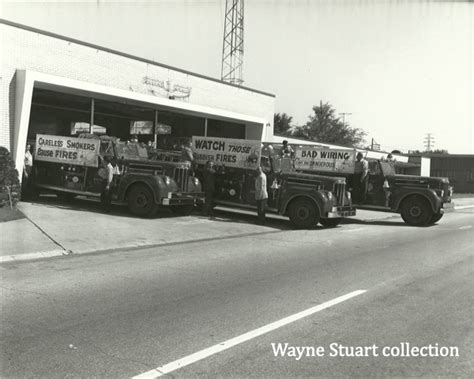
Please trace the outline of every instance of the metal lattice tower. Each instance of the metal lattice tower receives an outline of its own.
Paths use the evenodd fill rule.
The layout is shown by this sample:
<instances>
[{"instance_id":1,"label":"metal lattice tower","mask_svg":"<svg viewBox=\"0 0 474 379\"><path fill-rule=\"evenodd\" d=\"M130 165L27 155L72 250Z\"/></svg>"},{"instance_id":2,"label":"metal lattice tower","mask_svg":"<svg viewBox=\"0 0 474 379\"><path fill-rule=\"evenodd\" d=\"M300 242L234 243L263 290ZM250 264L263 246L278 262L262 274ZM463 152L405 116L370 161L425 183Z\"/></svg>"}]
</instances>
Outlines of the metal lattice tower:
<instances>
[{"instance_id":1,"label":"metal lattice tower","mask_svg":"<svg viewBox=\"0 0 474 379\"><path fill-rule=\"evenodd\" d=\"M433 136L432 133L426 133L425 136L424 141L425 151L432 151L432 148L434 148L435 141Z\"/></svg>"},{"instance_id":2,"label":"metal lattice tower","mask_svg":"<svg viewBox=\"0 0 474 379\"><path fill-rule=\"evenodd\" d=\"M223 42L222 59L221 78L222 80L233 84L240 85L243 83L243 66L244 44L244 0L226 0L225 19Z\"/></svg>"}]
</instances>

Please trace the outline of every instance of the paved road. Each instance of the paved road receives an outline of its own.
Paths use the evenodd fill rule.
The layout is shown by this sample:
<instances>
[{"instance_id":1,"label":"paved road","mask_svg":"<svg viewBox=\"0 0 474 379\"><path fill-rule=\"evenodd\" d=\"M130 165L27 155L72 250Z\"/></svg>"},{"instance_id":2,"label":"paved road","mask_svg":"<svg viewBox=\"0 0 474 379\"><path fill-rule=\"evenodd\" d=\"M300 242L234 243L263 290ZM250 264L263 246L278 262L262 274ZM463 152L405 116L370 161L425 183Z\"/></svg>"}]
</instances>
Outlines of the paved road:
<instances>
[{"instance_id":1,"label":"paved road","mask_svg":"<svg viewBox=\"0 0 474 379\"><path fill-rule=\"evenodd\" d=\"M276 227L257 236L238 237L182 244L138 251L67 257L27 263L5 264L0 267L2 290L1 337L1 377L131 377L200 352L199 358L206 356L202 351L240 336L243 342L170 373L178 377L201 376L277 377L298 376L377 376L452 375L469 377L473 370L473 289L474 213L467 209L445 216L439 225L427 228L406 227L398 218L367 223L354 221L332 230L293 231ZM330 344L336 343L348 346L399 346L403 341L415 346L452 346L458 349L459 357L330 357ZM271 344L280 342L295 346L324 347L324 357L274 357ZM313 313L256 337L260 328L308 309ZM358 290L367 291L321 311L314 307Z\"/></svg>"}]
</instances>

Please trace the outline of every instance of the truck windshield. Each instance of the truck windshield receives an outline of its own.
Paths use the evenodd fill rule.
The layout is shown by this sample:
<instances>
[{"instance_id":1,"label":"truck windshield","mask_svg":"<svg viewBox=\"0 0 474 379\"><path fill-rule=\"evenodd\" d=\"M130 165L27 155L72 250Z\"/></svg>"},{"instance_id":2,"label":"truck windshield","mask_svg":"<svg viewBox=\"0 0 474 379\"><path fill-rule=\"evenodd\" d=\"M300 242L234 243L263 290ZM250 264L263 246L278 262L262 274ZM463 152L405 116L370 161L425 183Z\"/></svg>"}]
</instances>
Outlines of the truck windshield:
<instances>
[{"instance_id":1,"label":"truck windshield","mask_svg":"<svg viewBox=\"0 0 474 379\"><path fill-rule=\"evenodd\" d=\"M148 159L148 154L146 148L141 146L139 143L131 142L118 141L116 144L117 156L120 158L132 160L139 160Z\"/></svg>"}]
</instances>

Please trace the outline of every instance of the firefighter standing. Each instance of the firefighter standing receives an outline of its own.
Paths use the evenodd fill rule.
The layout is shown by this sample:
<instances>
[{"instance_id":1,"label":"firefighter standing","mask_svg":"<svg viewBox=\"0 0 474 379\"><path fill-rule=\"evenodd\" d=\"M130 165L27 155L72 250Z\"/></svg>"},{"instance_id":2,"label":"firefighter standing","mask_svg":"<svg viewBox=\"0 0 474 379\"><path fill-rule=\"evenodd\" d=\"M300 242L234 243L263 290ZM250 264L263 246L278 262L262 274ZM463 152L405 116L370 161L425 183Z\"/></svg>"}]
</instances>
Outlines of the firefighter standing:
<instances>
[{"instance_id":1,"label":"firefighter standing","mask_svg":"<svg viewBox=\"0 0 474 379\"><path fill-rule=\"evenodd\" d=\"M293 157L295 153L291 146L289 145L287 140L283 140L283 145L281 153L281 157Z\"/></svg>"},{"instance_id":2,"label":"firefighter standing","mask_svg":"<svg viewBox=\"0 0 474 379\"><path fill-rule=\"evenodd\" d=\"M369 179L368 173L369 169L367 160L363 159L363 155L360 151L359 153L357 153L354 172L354 180L353 187L355 198L355 202L359 204L363 204L365 202L368 185L368 177Z\"/></svg>"},{"instance_id":3,"label":"firefighter standing","mask_svg":"<svg viewBox=\"0 0 474 379\"><path fill-rule=\"evenodd\" d=\"M101 201L103 208L106 213L110 212L111 208L112 193L114 185L114 168L109 157L105 156L104 159L104 163L106 164L105 171L106 181L104 190L101 195Z\"/></svg>"},{"instance_id":4,"label":"firefighter standing","mask_svg":"<svg viewBox=\"0 0 474 379\"><path fill-rule=\"evenodd\" d=\"M182 149L181 156L181 161L186 162L188 162L192 165L194 161L194 159L192 149L192 141L190 140L186 142Z\"/></svg>"},{"instance_id":5,"label":"firefighter standing","mask_svg":"<svg viewBox=\"0 0 474 379\"><path fill-rule=\"evenodd\" d=\"M31 194L30 192L31 186L31 182L33 171L33 157L30 150L31 150L31 145L27 143L26 147L24 161L23 173L22 184L22 193L24 198L29 197L27 196Z\"/></svg>"},{"instance_id":6,"label":"firefighter standing","mask_svg":"<svg viewBox=\"0 0 474 379\"><path fill-rule=\"evenodd\" d=\"M268 196L267 189L267 179L265 174L260 166L257 169L257 175L255 183L255 197L257 205L257 209L258 219L257 223L264 226L265 220L265 215Z\"/></svg>"},{"instance_id":7,"label":"firefighter standing","mask_svg":"<svg viewBox=\"0 0 474 379\"><path fill-rule=\"evenodd\" d=\"M213 216L213 200L215 189L215 176L216 172L213 167L214 167L214 163L212 161L208 161L204 170L203 175L203 190L205 193L205 201L203 211L204 216Z\"/></svg>"}]
</instances>

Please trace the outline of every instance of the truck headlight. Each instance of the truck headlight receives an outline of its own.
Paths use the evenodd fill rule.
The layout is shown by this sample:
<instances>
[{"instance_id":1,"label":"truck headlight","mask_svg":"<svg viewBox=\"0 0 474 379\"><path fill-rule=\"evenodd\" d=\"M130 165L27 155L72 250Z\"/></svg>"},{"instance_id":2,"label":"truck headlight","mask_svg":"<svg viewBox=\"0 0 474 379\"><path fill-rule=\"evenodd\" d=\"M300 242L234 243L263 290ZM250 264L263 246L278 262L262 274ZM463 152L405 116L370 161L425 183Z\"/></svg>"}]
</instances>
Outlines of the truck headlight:
<instances>
[{"instance_id":1,"label":"truck headlight","mask_svg":"<svg viewBox=\"0 0 474 379\"><path fill-rule=\"evenodd\" d=\"M170 177L167 176L166 175L164 180L166 185L170 185L171 184L171 180Z\"/></svg>"},{"instance_id":2,"label":"truck headlight","mask_svg":"<svg viewBox=\"0 0 474 379\"><path fill-rule=\"evenodd\" d=\"M333 195L331 191L330 193L328 190L327 195L327 197L330 202L333 198Z\"/></svg>"},{"instance_id":3,"label":"truck headlight","mask_svg":"<svg viewBox=\"0 0 474 379\"><path fill-rule=\"evenodd\" d=\"M197 186L199 185L199 181L198 178L194 177L193 179L193 183L196 187Z\"/></svg>"},{"instance_id":4,"label":"truck headlight","mask_svg":"<svg viewBox=\"0 0 474 379\"><path fill-rule=\"evenodd\" d=\"M350 201L351 197L351 193L348 191L346 191L346 195L347 199L349 199Z\"/></svg>"}]
</instances>

